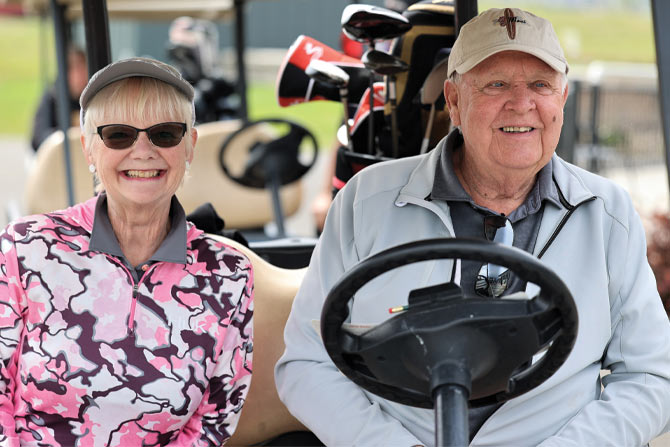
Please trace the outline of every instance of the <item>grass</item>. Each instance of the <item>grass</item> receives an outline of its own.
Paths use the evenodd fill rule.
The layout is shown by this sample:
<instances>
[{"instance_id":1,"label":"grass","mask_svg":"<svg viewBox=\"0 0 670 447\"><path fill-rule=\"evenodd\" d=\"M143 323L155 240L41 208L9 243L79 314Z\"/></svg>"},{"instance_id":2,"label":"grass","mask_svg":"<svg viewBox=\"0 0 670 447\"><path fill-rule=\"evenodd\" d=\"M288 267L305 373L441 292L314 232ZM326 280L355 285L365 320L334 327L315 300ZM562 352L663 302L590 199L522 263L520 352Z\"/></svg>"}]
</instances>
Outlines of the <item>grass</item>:
<instances>
[{"instance_id":1,"label":"grass","mask_svg":"<svg viewBox=\"0 0 670 447\"><path fill-rule=\"evenodd\" d=\"M539 7L531 1L516 1L512 0L505 3L511 6L520 7L551 21L563 47L569 64L587 64L595 60L649 63L655 63L655 49L652 23L650 13L646 13L621 9L595 9L581 8L559 9L548 7ZM480 11L492 7L500 7L500 1L480 0L479 5Z\"/></svg>"},{"instance_id":2,"label":"grass","mask_svg":"<svg viewBox=\"0 0 670 447\"><path fill-rule=\"evenodd\" d=\"M33 17L0 17L0 135L16 135L29 138L32 124L32 118L46 81L55 78L55 58L53 52L53 38L50 25L40 30L40 21ZM308 103L280 109L275 99L274 84L251 84L248 93L250 119L271 118L283 118L295 121L314 133L320 147L329 147L337 129L341 116L341 104L322 101ZM40 32L45 32L48 58L42 65L39 61L40 55ZM46 73L40 72L46 66Z\"/></svg>"},{"instance_id":3,"label":"grass","mask_svg":"<svg viewBox=\"0 0 670 447\"><path fill-rule=\"evenodd\" d=\"M36 107L44 85L44 79L53 79L54 56L47 51L49 58L44 65L52 67L51 73L40 73L40 62L39 40L40 32L37 18L0 17L0 134L10 134L28 136L32 122L32 115ZM51 33L47 33L47 43L49 48L53 48L53 41Z\"/></svg>"},{"instance_id":4,"label":"grass","mask_svg":"<svg viewBox=\"0 0 670 447\"><path fill-rule=\"evenodd\" d=\"M507 2L523 6L535 13L551 20L562 42L571 65L588 63L595 60L638 62L654 63L655 59L651 19L648 14L618 10L572 10L533 7L532 2L516 1ZM43 28L47 41L46 62L40 63L40 21L33 17L0 17L0 135L18 135L28 138L34 111L47 79L53 79L54 68L53 39L50 25ZM265 117L282 117L296 121L314 132L321 147L329 147L341 118L341 107L338 103L320 101L284 108L278 106L275 99L274 86L270 84L250 85L248 94L250 118L255 119ZM480 0L480 10L500 3L489 0Z\"/></svg>"},{"instance_id":5,"label":"grass","mask_svg":"<svg viewBox=\"0 0 670 447\"><path fill-rule=\"evenodd\" d=\"M329 149L334 138L338 127L341 123L341 118L343 114L343 106L339 103L328 101L315 101L283 108L278 105L275 96L275 89L273 84L251 85L248 94L250 119L271 118L284 118L300 124L313 133L317 140L319 147Z\"/></svg>"}]
</instances>

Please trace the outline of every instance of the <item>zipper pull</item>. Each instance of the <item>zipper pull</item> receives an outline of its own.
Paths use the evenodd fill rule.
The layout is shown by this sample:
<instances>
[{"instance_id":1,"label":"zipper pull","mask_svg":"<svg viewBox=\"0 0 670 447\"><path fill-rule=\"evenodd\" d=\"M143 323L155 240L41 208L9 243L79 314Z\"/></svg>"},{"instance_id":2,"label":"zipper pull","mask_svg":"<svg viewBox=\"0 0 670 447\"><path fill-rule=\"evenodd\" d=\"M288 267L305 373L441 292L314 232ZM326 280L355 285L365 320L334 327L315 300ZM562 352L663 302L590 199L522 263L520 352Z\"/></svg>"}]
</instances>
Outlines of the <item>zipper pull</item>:
<instances>
[{"instance_id":1,"label":"zipper pull","mask_svg":"<svg viewBox=\"0 0 670 447\"><path fill-rule=\"evenodd\" d=\"M127 336L134 336L133 327L135 315L136 304L138 292L138 285L134 283L133 288L132 297L131 308L128 319L127 330Z\"/></svg>"}]
</instances>

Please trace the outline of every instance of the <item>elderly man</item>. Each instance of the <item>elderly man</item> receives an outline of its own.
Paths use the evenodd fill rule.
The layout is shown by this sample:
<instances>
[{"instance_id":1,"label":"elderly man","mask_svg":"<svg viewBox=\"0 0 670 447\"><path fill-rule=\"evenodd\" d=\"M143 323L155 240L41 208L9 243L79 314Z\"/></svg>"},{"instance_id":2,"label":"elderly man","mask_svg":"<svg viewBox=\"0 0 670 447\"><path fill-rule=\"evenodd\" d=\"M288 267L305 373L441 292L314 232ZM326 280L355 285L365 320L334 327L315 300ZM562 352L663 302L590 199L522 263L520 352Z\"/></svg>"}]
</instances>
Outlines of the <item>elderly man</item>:
<instances>
[{"instance_id":1,"label":"elderly man","mask_svg":"<svg viewBox=\"0 0 670 447\"><path fill-rule=\"evenodd\" d=\"M661 433L670 419L670 325L662 307L648 262L643 227L626 192L611 182L566 163L554 154L563 121L563 106L567 97L567 62L550 23L525 11L510 8L486 10L463 27L450 55L445 95L455 129L428 154L371 166L352 179L336 198L285 330L286 351L276 367L276 380L280 397L294 415L328 445L429 445L434 443L434 412L390 402L363 390L343 376L331 362L316 331L312 329L313 320L319 319L324 299L335 282L359 261L379 251L410 241L440 237L474 237L513 241L513 245L535 255L560 276L573 294L579 315L579 332L573 351L559 370L538 388L505 403L470 411L471 445L525 445L564 446L643 445ZM351 305L351 323L378 323L388 317L388 308L406 303L408 290L441 283L450 276L453 260L418 263L388 273L359 291ZM465 293L498 297L534 287L513 276L501 282L490 279L480 264L462 261L456 275ZM485 231L485 221L498 220L497 231ZM612 371L601 379L601 370Z\"/></svg>"}]
</instances>

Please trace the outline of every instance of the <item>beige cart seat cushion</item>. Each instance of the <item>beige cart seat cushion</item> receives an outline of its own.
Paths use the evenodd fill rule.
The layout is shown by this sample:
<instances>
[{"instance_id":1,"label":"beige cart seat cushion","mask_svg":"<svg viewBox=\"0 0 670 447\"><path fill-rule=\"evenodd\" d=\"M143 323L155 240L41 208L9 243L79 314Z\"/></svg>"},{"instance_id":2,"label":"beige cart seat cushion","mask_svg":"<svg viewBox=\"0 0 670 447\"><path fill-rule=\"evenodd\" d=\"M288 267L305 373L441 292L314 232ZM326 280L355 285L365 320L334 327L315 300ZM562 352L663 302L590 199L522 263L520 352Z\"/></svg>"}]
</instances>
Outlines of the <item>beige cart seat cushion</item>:
<instances>
[{"instance_id":1,"label":"beige cart seat cushion","mask_svg":"<svg viewBox=\"0 0 670 447\"><path fill-rule=\"evenodd\" d=\"M290 414L278 397L274 380L274 366L285 349L283 331L295 296L307 269L286 269L277 267L260 258L256 253L232 240L214 235L210 236L241 250L251 260L254 270L254 317L253 368L251 385L237 429L227 444L235 446L256 444L287 432L305 430L304 426Z\"/></svg>"}]
</instances>

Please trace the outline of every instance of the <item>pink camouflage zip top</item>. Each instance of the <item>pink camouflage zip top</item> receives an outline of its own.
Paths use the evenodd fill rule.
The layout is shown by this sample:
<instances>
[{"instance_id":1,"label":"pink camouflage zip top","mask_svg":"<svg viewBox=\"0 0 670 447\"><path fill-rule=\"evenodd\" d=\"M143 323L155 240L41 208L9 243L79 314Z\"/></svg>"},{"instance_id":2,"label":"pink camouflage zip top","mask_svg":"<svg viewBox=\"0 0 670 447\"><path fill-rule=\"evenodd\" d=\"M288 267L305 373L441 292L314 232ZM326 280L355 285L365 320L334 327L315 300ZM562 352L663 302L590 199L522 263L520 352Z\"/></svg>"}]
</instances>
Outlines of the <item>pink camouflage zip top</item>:
<instances>
[{"instance_id":1,"label":"pink camouflage zip top","mask_svg":"<svg viewBox=\"0 0 670 447\"><path fill-rule=\"evenodd\" d=\"M151 265L136 284L126 266L114 256L88 249L97 197L63 211L26 217L9 225L0 236L0 446L200 446L221 445L234 433L251 380L252 354L253 276L251 262L240 252L203 234L189 223L187 233L187 263L157 262Z\"/></svg>"}]
</instances>

